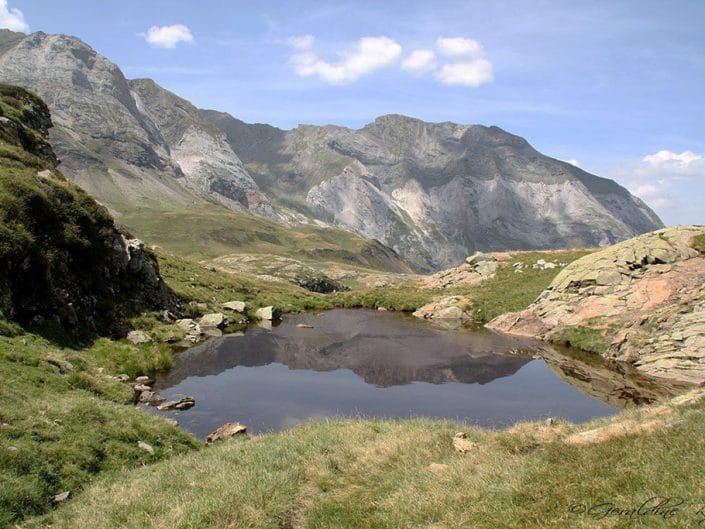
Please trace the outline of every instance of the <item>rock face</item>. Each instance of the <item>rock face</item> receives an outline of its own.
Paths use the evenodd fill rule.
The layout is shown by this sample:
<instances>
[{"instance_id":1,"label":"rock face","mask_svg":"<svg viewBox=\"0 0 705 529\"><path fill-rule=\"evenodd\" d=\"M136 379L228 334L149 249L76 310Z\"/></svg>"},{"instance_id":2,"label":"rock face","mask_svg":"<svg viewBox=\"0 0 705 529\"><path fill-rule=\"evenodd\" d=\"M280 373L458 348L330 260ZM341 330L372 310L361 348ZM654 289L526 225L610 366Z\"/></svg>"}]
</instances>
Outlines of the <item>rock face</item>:
<instances>
[{"instance_id":1,"label":"rock face","mask_svg":"<svg viewBox=\"0 0 705 529\"><path fill-rule=\"evenodd\" d=\"M0 225L0 310L4 316L25 325L58 324L71 334L82 336L96 332L115 332L116 315L147 309L179 311L178 299L160 277L156 259L141 242L119 231L107 211L84 192L68 182L56 168L56 157L47 142L47 132L52 125L47 107L40 99L20 88L0 85L3 118L0 122L0 137L9 154L0 154L0 209L4 213Z\"/></svg>"},{"instance_id":2,"label":"rock face","mask_svg":"<svg viewBox=\"0 0 705 529\"><path fill-rule=\"evenodd\" d=\"M448 268L475 250L529 249L604 246L662 226L655 214L643 203L614 182L587 173L571 165L542 155L523 139L495 127L426 122L398 115L383 116L358 131L334 126L302 126L288 132L264 125L248 125L226 114L208 111L202 115L226 132L228 140L260 187L277 203L296 204L301 214L344 228L365 237L378 239L423 269Z\"/></svg>"},{"instance_id":3,"label":"rock face","mask_svg":"<svg viewBox=\"0 0 705 529\"><path fill-rule=\"evenodd\" d=\"M233 209L248 210L262 215L277 217L267 199L260 191L226 141L223 133L198 116L198 110L189 103L148 80L128 81L118 67L77 38L38 32L27 36L22 35L0 50L0 77L3 81L31 89L43 98L51 110L55 126L50 139L62 164L62 170L84 189L117 212L124 212L139 203L183 204L208 201L220 202Z\"/></svg>"},{"instance_id":4,"label":"rock face","mask_svg":"<svg viewBox=\"0 0 705 529\"><path fill-rule=\"evenodd\" d=\"M604 356L632 362L635 367L648 374L696 383L705 382L705 258L697 241L705 239L705 226L680 226L656 231L621 243L582 258L568 265L530 307L518 313L504 315L487 324L490 328L521 335L552 339L565 335L565 329L586 328L601 335L605 341Z\"/></svg>"}]
</instances>

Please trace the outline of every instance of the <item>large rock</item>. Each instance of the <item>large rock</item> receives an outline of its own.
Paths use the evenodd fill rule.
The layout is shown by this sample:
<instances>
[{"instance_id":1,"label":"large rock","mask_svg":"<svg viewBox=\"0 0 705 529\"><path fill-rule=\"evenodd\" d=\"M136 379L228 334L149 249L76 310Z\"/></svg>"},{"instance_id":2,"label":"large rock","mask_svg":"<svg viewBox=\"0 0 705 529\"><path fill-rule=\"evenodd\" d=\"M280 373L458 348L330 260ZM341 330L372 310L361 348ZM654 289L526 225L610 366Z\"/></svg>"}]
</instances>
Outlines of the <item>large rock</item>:
<instances>
[{"instance_id":1,"label":"large rock","mask_svg":"<svg viewBox=\"0 0 705 529\"><path fill-rule=\"evenodd\" d=\"M694 237L705 234L705 226L679 226L646 234L584 257L568 265L530 307L521 312L503 315L488 324L490 328L510 333L547 339L558 339L572 328L583 327L603 336L606 344L604 356L630 362L644 373L688 382L705 383L705 257L691 245Z\"/></svg>"},{"instance_id":2,"label":"large rock","mask_svg":"<svg viewBox=\"0 0 705 529\"><path fill-rule=\"evenodd\" d=\"M275 321L281 319L281 310L274 306L268 306L257 309L255 316L257 319L265 321Z\"/></svg>"},{"instance_id":3,"label":"large rock","mask_svg":"<svg viewBox=\"0 0 705 529\"><path fill-rule=\"evenodd\" d=\"M227 317L222 313L210 313L204 315L199 322L199 324L202 329L223 328L227 327L228 321Z\"/></svg>"},{"instance_id":4,"label":"large rock","mask_svg":"<svg viewBox=\"0 0 705 529\"><path fill-rule=\"evenodd\" d=\"M138 330L132 330L127 335L127 340L136 345L148 343L152 341L152 339L150 335L144 331Z\"/></svg>"},{"instance_id":5,"label":"large rock","mask_svg":"<svg viewBox=\"0 0 705 529\"><path fill-rule=\"evenodd\" d=\"M184 397L182 398L165 402L156 408L160 411L185 410L190 408L195 405L195 399L192 397Z\"/></svg>"},{"instance_id":6,"label":"large rock","mask_svg":"<svg viewBox=\"0 0 705 529\"><path fill-rule=\"evenodd\" d=\"M421 307L413 313L414 316L421 319L431 320L445 327L451 328L455 328L472 321L471 304L470 300L462 296L450 296L436 300Z\"/></svg>"},{"instance_id":7,"label":"large rock","mask_svg":"<svg viewBox=\"0 0 705 529\"><path fill-rule=\"evenodd\" d=\"M247 309L247 304L243 301L232 301L221 304L223 309L232 311L245 314Z\"/></svg>"}]
</instances>

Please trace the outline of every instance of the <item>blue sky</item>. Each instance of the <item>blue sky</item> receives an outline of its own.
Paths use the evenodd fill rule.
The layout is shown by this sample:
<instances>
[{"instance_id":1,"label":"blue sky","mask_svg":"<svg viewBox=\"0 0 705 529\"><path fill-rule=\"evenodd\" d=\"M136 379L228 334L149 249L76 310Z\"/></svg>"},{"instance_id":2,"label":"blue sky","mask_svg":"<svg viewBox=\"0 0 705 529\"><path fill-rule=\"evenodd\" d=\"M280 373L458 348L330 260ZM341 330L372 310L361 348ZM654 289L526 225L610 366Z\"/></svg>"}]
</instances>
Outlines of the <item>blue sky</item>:
<instances>
[{"instance_id":1,"label":"blue sky","mask_svg":"<svg viewBox=\"0 0 705 529\"><path fill-rule=\"evenodd\" d=\"M83 0L0 0L0 27L76 35L120 66L128 78L149 77L202 108L222 109L243 120L291 128L300 123L334 123L358 128L381 114L400 113L427 120L496 125L522 136L544 154L576 163L590 172L616 179L652 206L667 224L705 222L705 0L620 1L383 1L321 2L129 0L102 2Z\"/></svg>"}]
</instances>

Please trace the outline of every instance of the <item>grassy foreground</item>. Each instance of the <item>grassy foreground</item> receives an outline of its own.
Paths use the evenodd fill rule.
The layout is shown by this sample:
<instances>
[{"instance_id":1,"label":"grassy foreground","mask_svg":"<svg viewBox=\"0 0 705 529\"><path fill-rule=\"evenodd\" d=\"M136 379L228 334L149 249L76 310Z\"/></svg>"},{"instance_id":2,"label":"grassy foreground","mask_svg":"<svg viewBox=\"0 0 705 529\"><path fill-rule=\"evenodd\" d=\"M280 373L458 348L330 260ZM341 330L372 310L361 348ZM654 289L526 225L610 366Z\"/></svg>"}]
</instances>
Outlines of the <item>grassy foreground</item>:
<instances>
[{"instance_id":1,"label":"grassy foreground","mask_svg":"<svg viewBox=\"0 0 705 529\"><path fill-rule=\"evenodd\" d=\"M701 511L705 497L705 485L702 481L705 417L702 404L674 412L680 423L670 429L612 439L603 443L584 446L566 445L559 437L577 428L570 425L523 424L505 433L471 428L465 430L478 447L464 455L453 450L451 438L460 427L455 423L425 420L389 421L348 420L307 424L282 433L232 440L200 452L172 458L135 472L108 475L77 498L46 517L28 522L25 527L169 528L385 528L527 528L696 527L705 517ZM671 511L634 513L639 506L656 496L673 505L685 502ZM630 417L648 415L648 411L631 411ZM651 500L650 507L662 500Z\"/></svg>"},{"instance_id":2,"label":"grassy foreground","mask_svg":"<svg viewBox=\"0 0 705 529\"><path fill-rule=\"evenodd\" d=\"M97 340L90 349L78 350L62 348L34 335L27 334L12 338L0 337L0 430L0 527L4 527L28 515L41 513L50 508L52 496L68 490L75 494L96 475L111 471L138 469L143 465L198 447L197 442L188 434L164 421L152 417L130 406L133 394L132 389L113 380L97 366L104 365L114 368L130 368L134 374L147 373L168 363L170 359L159 347L152 345L138 347L105 339ZM150 444L156 451L153 455L139 448L138 441Z\"/></svg>"}]
</instances>

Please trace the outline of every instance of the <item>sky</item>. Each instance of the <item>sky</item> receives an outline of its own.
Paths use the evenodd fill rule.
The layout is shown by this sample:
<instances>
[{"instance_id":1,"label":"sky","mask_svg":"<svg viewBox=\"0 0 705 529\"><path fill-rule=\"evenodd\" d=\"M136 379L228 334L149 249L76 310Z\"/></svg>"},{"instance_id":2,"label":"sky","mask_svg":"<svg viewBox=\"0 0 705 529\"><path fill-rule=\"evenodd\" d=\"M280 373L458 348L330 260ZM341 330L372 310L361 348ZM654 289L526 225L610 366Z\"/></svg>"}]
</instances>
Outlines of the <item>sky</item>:
<instances>
[{"instance_id":1,"label":"sky","mask_svg":"<svg viewBox=\"0 0 705 529\"><path fill-rule=\"evenodd\" d=\"M647 202L667 225L682 223L705 224L705 0L435 1L366 1L115 0L106 3L87 0L0 0L0 27L26 32L62 33L77 36L117 64L128 78L148 77L200 107L226 111L243 121L266 123L287 129L303 124L335 124L358 128L384 114L397 113L435 122L494 125L525 138L543 154L573 163L589 172L614 179Z\"/></svg>"}]
</instances>

